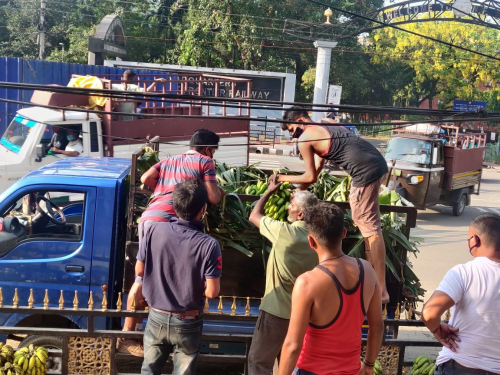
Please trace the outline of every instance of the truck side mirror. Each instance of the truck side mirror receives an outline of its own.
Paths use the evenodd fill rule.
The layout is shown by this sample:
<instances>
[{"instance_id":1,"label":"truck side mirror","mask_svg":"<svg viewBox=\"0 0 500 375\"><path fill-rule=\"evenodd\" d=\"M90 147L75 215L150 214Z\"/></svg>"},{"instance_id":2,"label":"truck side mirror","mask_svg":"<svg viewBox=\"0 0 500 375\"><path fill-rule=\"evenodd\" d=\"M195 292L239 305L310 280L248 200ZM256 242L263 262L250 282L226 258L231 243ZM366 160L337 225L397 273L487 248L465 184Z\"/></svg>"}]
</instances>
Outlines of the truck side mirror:
<instances>
[{"instance_id":1,"label":"truck side mirror","mask_svg":"<svg viewBox=\"0 0 500 375\"><path fill-rule=\"evenodd\" d=\"M42 158L46 156L46 152L45 147L43 144L39 144L35 146L36 157L35 161L37 162L41 162Z\"/></svg>"}]
</instances>

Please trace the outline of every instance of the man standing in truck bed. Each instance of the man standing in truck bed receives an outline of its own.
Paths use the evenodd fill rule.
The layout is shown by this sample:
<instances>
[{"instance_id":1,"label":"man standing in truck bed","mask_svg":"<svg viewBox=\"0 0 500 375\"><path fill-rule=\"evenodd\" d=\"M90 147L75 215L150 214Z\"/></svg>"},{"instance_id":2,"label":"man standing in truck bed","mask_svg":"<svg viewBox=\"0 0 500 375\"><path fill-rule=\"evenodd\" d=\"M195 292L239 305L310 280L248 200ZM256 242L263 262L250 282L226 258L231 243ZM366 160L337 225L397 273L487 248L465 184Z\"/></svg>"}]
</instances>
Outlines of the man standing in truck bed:
<instances>
[{"instance_id":1,"label":"man standing in truck bed","mask_svg":"<svg viewBox=\"0 0 500 375\"><path fill-rule=\"evenodd\" d=\"M172 201L172 194L177 184L188 179L196 179L204 183L208 196L209 204L218 204L224 194L217 184L213 156L218 146L220 139L218 135L211 131L199 128L192 136L190 142L190 150L182 154L166 158L148 170L141 178L141 182L148 186L155 188L153 198L141 218L138 229L139 243L150 224L156 222L168 222L178 220ZM130 290L126 308L130 310L133 299L137 309L143 309L146 305L142 292L142 278L138 276ZM140 357L144 354L143 349L138 341L119 339L117 350L122 353L128 353ZM142 323L142 319L126 318L123 327L123 331L132 331Z\"/></svg>"},{"instance_id":2,"label":"man standing in truck bed","mask_svg":"<svg viewBox=\"0 0 500 375\"><path fill-rule=\"evenodd\" d=\"M384 175L388 172L386 161L377 149L372 145L341 126L333 123L331 119L323 119L324 126L306 125L312 121L304 107L296 106L286 110L282 120L298 122L302 124L285 122L281 124L281 129L289 131L293 138L298 138L299 149L305 164L305 173L299 176L287 175L278 175L279 182L288 182L300 185L300 189L305 189L316 180L323 167L325 160L331 160L345 170L352 177L352 186L349 198L353 219L365 239L365 245L367 258L374 267L382 292L382 302L387 303L389 299L385 281L385 246L381 231L381 225L378 199L380 186Z\"/></svg>"}]
</instances>

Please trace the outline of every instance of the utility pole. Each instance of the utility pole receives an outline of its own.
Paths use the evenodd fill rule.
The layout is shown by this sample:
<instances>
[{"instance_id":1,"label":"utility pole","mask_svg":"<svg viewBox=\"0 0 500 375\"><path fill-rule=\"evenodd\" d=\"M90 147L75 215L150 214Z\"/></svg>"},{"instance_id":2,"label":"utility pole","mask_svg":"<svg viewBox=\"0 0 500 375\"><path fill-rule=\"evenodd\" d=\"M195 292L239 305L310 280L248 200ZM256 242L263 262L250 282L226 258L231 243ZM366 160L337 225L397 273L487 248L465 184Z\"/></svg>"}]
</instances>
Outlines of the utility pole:
<instances>
[{"instance_id":1,"label":"utility pole","mask_svg":"<svg viewBox=\"0 0 500 375\"><path fill-rule=\"evenodd\" d=\"M40 60L44 60L45 56L45 24L46 0L41 0L40 17L40 22L38 26L39 34L39 58Z\"/></svg>"}]
</instances>

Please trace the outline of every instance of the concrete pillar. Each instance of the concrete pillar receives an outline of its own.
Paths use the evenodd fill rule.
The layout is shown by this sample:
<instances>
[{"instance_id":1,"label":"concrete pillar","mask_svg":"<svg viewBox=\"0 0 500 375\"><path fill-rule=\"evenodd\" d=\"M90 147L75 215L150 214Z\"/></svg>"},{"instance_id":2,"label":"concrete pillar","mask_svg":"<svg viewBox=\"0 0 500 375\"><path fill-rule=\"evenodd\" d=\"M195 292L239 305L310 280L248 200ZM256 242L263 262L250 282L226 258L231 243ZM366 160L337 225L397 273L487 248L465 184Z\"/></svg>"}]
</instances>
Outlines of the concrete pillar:
<instances>
[{"instance_id":1,"label":"concrete pillar","mask_svg":"<svg viewBox=\"0 0 500 375\"><path fill-rule=\"evenodd\" d=\"M331 54L332 50L337 44L337 42L329 41L315 41L314 46L318 49L316 71L314 95L313 104L326 104L326 97L328 88L330 64L331 64ZM313 121L317 121L326 116L326 112L313 112L312 117Z\"/></svg>"}]
</instances>

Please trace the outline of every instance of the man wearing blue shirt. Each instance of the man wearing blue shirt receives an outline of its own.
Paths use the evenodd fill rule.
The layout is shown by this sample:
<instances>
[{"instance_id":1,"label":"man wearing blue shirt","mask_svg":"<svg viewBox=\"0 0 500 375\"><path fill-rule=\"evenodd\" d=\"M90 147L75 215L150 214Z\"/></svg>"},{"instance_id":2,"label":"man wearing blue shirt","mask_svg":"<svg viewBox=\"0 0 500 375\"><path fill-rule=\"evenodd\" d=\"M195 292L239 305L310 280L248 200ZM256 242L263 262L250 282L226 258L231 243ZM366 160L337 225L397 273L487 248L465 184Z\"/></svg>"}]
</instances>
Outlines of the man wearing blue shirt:
<instances>
[{"instance_id":1,"label":"man wearing blue shirt","mask_svg":"<svg viewBox=\"0 0 500 375\"><path fill-rule=\"evenodd\" d=\"M203 325L202 314L205 296L213 299L219 294L222 263L220 246L216 240L203 233L203 225L201 221L205 217L208 199L207 191L203 183L191 178L178 184L173 193L173 205L179 220L175 222L154 222L146 230L137 256L136 275L143 277L143 294L150 308L148 319L144 335L144 360L141 375L159 375L170 353L174 351L174 374L195 375Z\"/></svg>"}]
</instances>

